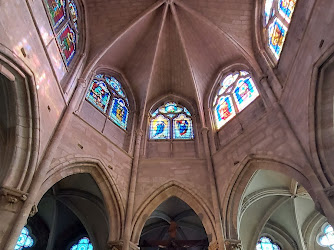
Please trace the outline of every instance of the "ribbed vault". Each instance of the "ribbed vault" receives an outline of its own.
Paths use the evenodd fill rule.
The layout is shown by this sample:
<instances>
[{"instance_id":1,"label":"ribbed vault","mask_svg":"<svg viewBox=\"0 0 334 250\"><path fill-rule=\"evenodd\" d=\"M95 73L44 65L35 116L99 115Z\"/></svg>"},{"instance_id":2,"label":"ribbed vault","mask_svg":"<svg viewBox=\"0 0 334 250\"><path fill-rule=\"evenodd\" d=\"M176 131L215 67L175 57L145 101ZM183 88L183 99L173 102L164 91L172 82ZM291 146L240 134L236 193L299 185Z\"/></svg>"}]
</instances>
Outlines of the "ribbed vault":
<instances>
[{"instance_id":1,"label":"ribbed vault","mask_svg":"<svg viewBox=\"0 0 334 250\"><path fill-rule=\"evenodd\" d=\"M146 108L146 104L155 99L168 94L177 94L202 107L202 101L221 68L235 62L246 62L252 60L251 31L251 25L253 5L249 0L238 3L234 1L225 1L221 3L211 0L206 1L190 0L162 0L158 1L146 0L119 0L111 1L103 0L97 1L87 0L87 5L90 10L88 15L89 39L90 48L89 53L89 68L101 65L116 69L123 73L129 81L137 102L142 110Z\"/></svg>"}]
</instances>

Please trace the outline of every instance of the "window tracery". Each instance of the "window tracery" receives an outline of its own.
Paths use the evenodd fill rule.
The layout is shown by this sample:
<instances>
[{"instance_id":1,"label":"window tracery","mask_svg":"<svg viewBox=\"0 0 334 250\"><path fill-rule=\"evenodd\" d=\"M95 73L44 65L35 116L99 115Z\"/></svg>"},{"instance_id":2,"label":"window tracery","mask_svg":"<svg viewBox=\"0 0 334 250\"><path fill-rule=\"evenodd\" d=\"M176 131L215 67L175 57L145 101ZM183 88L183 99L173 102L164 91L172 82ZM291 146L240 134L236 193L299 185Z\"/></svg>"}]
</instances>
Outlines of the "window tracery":
<instances>
[{"instance_id":1,"label":"window tracery","mask_svg":"<svg viewBox=\"0 0 334 250\"><path fill-rule=\"evenodd\" d=\"M33 246L34 245L34 241L32 237L31 238L30 233L27 227L24 227L22 230L20 235L14 248L14 250L20 250L25 248L29 248Z\"/></svg>"},{"instance_id":2,"label":"window tracery","mask_svg":"<svg viewBox=\"0 0 334 250\"><path fill-rule=\"evenodd\" d=\"M82 238L78 241L79 242L75 244L69 249L72 250L93 250L93 245L91 243L89 238L88 237L84 237Z\"/></svg>"},{"instance_id":3,"label":"window tracery","mask_svg":"<svg viewBox=\"0 0 334 250\"><path fill-rule=\"evenodd\" d=\"M76 4L74 0L44 0L45 5L51 25L57 41L60 53L63 59L66 66L68 67L72 61L76 53L78 42L79 33L78 24L78 9Z\"/></svg>"},{"instance_id":4,"label":"window tracery","mask_svg":"<svg viewBox=\"0 0 334 250\"><path fill-rule=\"evenodd\" d=\"M168 102L157 109L151 114L150 123L150 133L149 138L158 140L161 139L192 139L194 138L192 118L191 119L191 114L186 108L179 105L173 102Z\"/></svg>"},{"instance_id":5,"label":"window tracery","mask_svg":"<svg viewBox=\"0 0 334 250\"><path fill-rule=\"evenodd\" d=\"M280 56L288 30L295 7L297 0L265 0L264 7L263 16L263 20L264 34L267 46L276 59L278 60Z\"/></svg>"},{"instance_id":6,"label":"window tracery","mask_svg":"<svg viewBox=\"0 0 334 250\"><path fill-rule=\"evenodd\" d=\"M236 114L244 109L259 96L259 94L256 88L253 80L249 72L245 71L236 71L226 75L220 83L213 102L213 111L215 120L216 128L219 129L234 117Z\"/></svg>"},{"instance_id":7,"label":"window tracery","mask_svg":"<svg viewBox=\"0 0 334 250\"><path fill-rule=\"evenodd\" d=\"M270 237L264 236L262 238L261 236L256 246L256 250L281 250L280 246L278 244L274 243L272 239Z\"/></svg>"},{"instance_id":8,"label":"window tracery","mask_svg":"<svg viewBox=\"0 0 334 250\"><path fill-rule=\"evenodd\" d=\"M115 77L102 74L97 74L93 79L89 88L86 98L89 102L93 104L97 109L106 114L108 114L108 117L117 125L126 131L129 112L129 102L124 90L121 84Z\"/></svg>"},{"instance_id":9,"label":"window tracery","mask_svg":"<svg viewBox=\"0 0 334 250\"><path fill-rule=\"evenodd\" d=\"M333 228L330 224L326 223L322 226L322 229L320 233L319 233L317 237L317 241L320 246L327 247L332 250L334 250L334 232Z\"/></svg>"}]
</instances>

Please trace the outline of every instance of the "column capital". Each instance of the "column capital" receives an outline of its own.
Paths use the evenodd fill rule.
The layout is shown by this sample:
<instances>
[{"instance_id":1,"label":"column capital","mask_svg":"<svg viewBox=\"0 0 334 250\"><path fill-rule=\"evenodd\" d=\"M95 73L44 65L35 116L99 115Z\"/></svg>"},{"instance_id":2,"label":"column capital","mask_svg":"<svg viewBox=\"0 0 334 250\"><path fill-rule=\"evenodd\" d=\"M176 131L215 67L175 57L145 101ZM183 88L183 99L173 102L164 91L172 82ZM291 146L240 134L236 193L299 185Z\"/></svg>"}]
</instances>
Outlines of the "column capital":
<instances>
[{"instance_id":1,"label":"column capital","mask_svg":"<svg viewBox=\"0 0 334 250\"><path fill-rule=\"evenodd\" d=\"M226 250L241 250L242 244L241 246L241 242L240 240L232 239L225 239L225 244Z\"/></svg>"},{"instance_id":2,"label":"column capital","mask_svg":"<svg viewBox=\"0 0 334 250\"><path fill-rule=\"evenodd\" d=\"M201 132L202 134L207 133L209 132L209 128L207 127L203 127L201 130Z\"/></svg>"},{"instance_id":3,"label":"column capital","mask_svg":"<svg viewBox=\"0 0 334 250\"><path fill-rule=\"evenodd\" d=\"M142 129L137 129L136 132L137 137L142 137L144 133Z\"/></svg>"}]
</instances>

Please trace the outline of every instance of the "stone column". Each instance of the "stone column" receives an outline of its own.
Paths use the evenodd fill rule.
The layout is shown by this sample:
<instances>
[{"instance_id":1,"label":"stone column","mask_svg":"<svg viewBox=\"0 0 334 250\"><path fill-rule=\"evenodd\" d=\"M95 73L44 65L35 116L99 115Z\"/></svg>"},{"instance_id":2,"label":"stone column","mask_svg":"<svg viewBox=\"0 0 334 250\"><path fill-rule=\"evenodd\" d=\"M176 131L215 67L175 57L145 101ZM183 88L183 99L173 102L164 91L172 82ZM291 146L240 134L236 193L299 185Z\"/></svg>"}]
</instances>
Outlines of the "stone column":
<instances>
[{"instance_id":1,"label":"stone column","mask_svg":"<svg viewBox=\"0 0 334 250\"><path fill-rule=\"evenodd\" d=\"M134 206L135 194L137 179L138 168L142 137L143 136L143 132L140 128L136 133L136 140L134 152L134 155L130 180L127 205L125 222L123 240L123 249L125 250L129 250L130 246L131 228L132 224L133 210Z\"/></svg>"},{"instance_id":2,"label":"stone column","mask_svg":"<svg viewBox=\"0 0 334 250\"><path fill-rule=\"evenodd\" d=\"M224 242L223 235L222 222L219 204L218 195L215 176L211 156L209 145L208 134L209 129L207 127L203 127L201 133L202 131L202 135L203 141L205 154L208 172L212 198L213 205L213 209L215 220L215 227L217 238L217 249L224 249Z\"/></svg>"},{"instance_id":3,"label":"stone column","mask_svg":"<svg viewBox=\"0 0 334 250\"><path fill-rule=\"evenodd\" d=\"M86 81L83 79L78 79L77 87L73 95L69 104L65 110L62 117L60 121L55 129L55 133L50 139L49 144L45 151L46 152L41 160L39 165L33 177L32 183L29 189L29 194L24 203L17 208L17 213L15 217L12 222L5 223L7 220L1 221L0 224L7 225L7 227L11 227L9 234L4 234L3 230L0 233L2 235L6 235L8 237L0 241L0 249L13 249L16 244L18 238L22 229L26 223L29 215L32 209L35 204L38 192L48 170L53 158L53 156L57 149L60 143L64 133L70 121L74 111L77 105L80 101L83 95L84 88ZM20 204L21 202L17 203Z\"/></svg>"}]
</instances>

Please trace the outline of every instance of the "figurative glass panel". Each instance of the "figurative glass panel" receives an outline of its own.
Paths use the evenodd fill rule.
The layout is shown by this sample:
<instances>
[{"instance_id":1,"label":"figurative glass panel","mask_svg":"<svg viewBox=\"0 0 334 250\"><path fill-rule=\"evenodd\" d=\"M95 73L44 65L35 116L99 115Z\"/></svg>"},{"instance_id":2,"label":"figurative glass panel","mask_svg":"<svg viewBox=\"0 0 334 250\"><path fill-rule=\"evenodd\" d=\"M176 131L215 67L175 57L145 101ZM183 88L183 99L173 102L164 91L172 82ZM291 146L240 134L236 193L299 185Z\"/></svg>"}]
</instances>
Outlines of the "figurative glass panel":
<instances>
[{"instance_id":1,"label":"figurative glass panel","mask_svg":"<svg viewBox=\"0 0 334 250\"><path fill-rule=\"evenodd\" d=\"M112 102L112 103L109 116L117 125L124 129L126 129L127 125L128 114L128 110L125 103L123 99L120 99L114 98Z\"/></svg>"},{"instance_id":2,"label":"figurative glass panel","mask_svg":"<svg viewBox=\"0 0 334 250\"><path fill-rule=\"evenodd\" d=\"M278 6L279 12L282 16L287 22L290 22L296 4L296 0L279 0L278 2Z\"/></svg>"},{"instance_id":3,"label":"figurative glass panel","mask_svg":"<svg viewBox=\"0 0 334 250\"><path fill-rule=\"evenodd\" d=\"M330 247L328 248L334 250L334 231L332 226L327 223L325 224L327 225L323 226L323 229L318 236L318 241L319 245L325 247Z\"/></svg>"},{"instance_id":4,"label":"figurative glass panel","mask_svg":"<svg viewBox=\"0 0 334 250\"><path fill-rule=\"evenodd\" d=\"M269 46L271 50L277 59L279 58L281 51L283 47L284 42L287 31L287 29L280 20L276 18L273 23L269 26Z\"/></svg>"},{"instance_id":5,"label":"figurative glass panel","mask_svg":"<svg viewBox=\"0 0 334 250\"><path fill-rule=\"evenodd\" d=\"M49 19L55 35L55 40L57 41L60 53L64 63L64 68L68 69L76 53L77 45L78 45L79 31L78 23L79 17L79 11L77 6L75 0L44 0L45 6L47 10Z\"/></svg>"},{"instance_id":6,"label":"figurative glass panel","mask_svg":"<svg viewBox=\"0 0 334 250\"><path fill-rule=\"evenodd\" d=\"M214 117L217 129L219 129L234 117L236 114L244 109L259 96L259 94L253 81L250 75L247 71L237 71L226 75L222 80L217 90L217 94L213 99L213 109Z\"/></svg>"},{"instance_id":7,"label":"figurative glass panel","mask_svg":"<svg viewBox=\"0 0 334 250\"><path fill-rule=\"evenodd\" d=\"M278 60L282 51L285 40L288 30L289 25L296 5L297 0L264 0L263 20L264 32L265 38L268 48L275 58Z\"/></svg>"},{"instance_id":8,"label":"figurative glass panel","mask_svg":"<svg viewBox=\"0 0 334 250\"><path fill-rule=\"evenodd\" d=\"M188 109L174 102L168 102L161 106L151 113L150 126L150 132L149 139L174 139L178 140L187 139L189 140L194 138L193 123L192 124L191 114Z\"/></svg>"},{"instance_id":9,"label":"figurative glass panel","mask_svg":"<svg viewBox=\"0 0 334 250\"><path fill-rule=\"evenodd\" d=\"M74 55L76 50L76 34L73 29L72 30L68 24L63 28L63 29L58 36L58 41L61 48L61 53L65 61L67 66L68 66L73 58Z\"/></svg>"},{"instance_id":10,"label":"figurative glass panel","mask_svg":"<svg viewBox=\"0 0 334 250\"><path fill-rule=\"evenodd\" d=\"M99 80L93 80L92 84L91 85L90 90L88 93L86 98L96 107L103 112L106 112L109 102L110 98L110 93L106 85L103 81Z\"/></svg>"},{"instance_id":11,"label":"figurative glass panel","mask_svg":"<svg viewBox=\"0 0 334 250\"><path fill-rule=\"evenodd\" d=\"M102 74L98 74L93 78L89 91L86 96L86 99L101 111L106 114L108 114L108 116L114 123L126 131L129 113L129 103L125 93L120 82L113 77Z\"/></svg>"},{"instance_id":12,"label":"figurative glass panel","mask_svg":"<svg viewBox=\"0 0 334 250\"><path fill-rule=\"evenodd\" d=\"M158 115L155 119L151 120L150 131L150 138L153 139L170 139L170 120L162 115Z\"/></svg>"},{"instance_id":13,"label":"figurative glass panel","mask_svg":"<svg viewBox=\"0 0 334 250\"><path fill-rule=\"evenodd\" d=\"M89 238L85 237L83 237L83 238L79 240L79 242L71 247L70 250L93 250L93 246L90 241Z\"/></svg>"},{"instance_id":14,"label":"figurative glass panel","mask_svg":"<svg viewBox=\"0 0 334 250\"><path fill-rule=\"evenodd\" d=\"M46 5L49 13L52 25L54 29L57 29L61 23L65 20L66 16L65 15L65 0L45 0Z\"/></svg>"},{"instance_id":15,"label":"figurative glass panel","mask_svg":"<svg viewBox=\"0 0 334 250\"><path fill-rule=\"evenodd\" d=\"M173 120L173 138L176 139L193 139L193 131L192 122L191 118L187 117L183 114L180 114L178 117Z\"/></svg>"},{"instance_id":16,"label":"figurative glass panel","mask_svg":"<svg viewBox=\"0 0 334 250\"><path fill-rule=\"evenodd\" d=\"M239 112L240 111L244 109L246 107L259 95L257 90L255 87L253 80L249 77L247 78L243 78L239 79L236 85L236 87L234 91L234 95Z\"/></svg>"},{"instance_id":17,"label":"figurative glass panel","mask_svg":"<svg viewBox=\"0 0 334 250\"><path fill-rule=\"evenodd\" d=\"M256 246L256 250L281 250L281 248L275 243L273 243L272 239L271 239L268 237L261 237L258 242Z\"/></svg>"},{"instance_id":18,"label":"figurative glass panel","mask_svg":"<svg viewBox=\"0 0 334 250\"><path fill-rule=\"evenodd\" d=\"M22 230L17 242L14 248L14 250L20 250L26 248L32 247L34 244L34 242L33 238L28 234L30 234L28 229L25 226Z\"/></svg>"}]
</instances>

